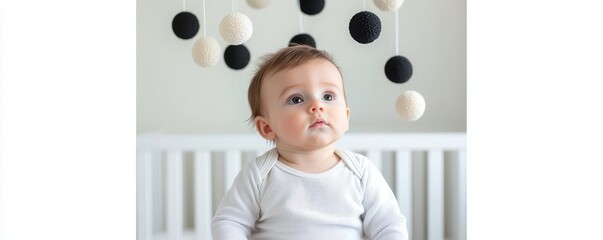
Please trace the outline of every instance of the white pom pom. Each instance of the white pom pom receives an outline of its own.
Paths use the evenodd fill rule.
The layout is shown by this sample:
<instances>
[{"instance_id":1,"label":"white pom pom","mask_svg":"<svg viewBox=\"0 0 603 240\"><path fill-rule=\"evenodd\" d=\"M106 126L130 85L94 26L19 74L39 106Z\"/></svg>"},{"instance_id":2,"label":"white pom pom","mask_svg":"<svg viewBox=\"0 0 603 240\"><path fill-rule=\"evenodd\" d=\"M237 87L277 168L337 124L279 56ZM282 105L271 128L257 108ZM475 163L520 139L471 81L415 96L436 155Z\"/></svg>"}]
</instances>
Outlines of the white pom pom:
<instances>
[{"instance_id":1,"label":"white pom pom","mask_svg":"<svg viewBox=\"0 0 603 240\"><path fill-rule=\"evenodd\" d=\"M210 37L202 37L195 41L193 46L192 55L195 62L199 65L206 68L215 65L219 61L221 54L221 49L217 41Z\"/></svg>"},{"instance_id":2,"label":"white pom pom","mask_svg":"<svg viewBox=\"0 0 603 240\"><path fill-rule=\"evenodd\" d=\"M404 0L373 0L375 4L380 10L385 11L392 11L397 9L403 4Z\"/></svg>"},{"instance_id":3,"label":"white pom pom","mask_svg":"<svg viewBox=\"0 0 603 240\"><path fill-rule=\"evenodd\" d=\"M407 90L398 97L396 102L396 106L397 112L401 115L404 120L411 121L415 121L419 119L423 114L425 110L425 102L423 96L417 92L411 90Z\"/></svg>"},{"instance_id":4,"label":"white pom pom","mask_svg":"<svg viewBox=\"0 0 603 240\"><path fill-rule=\"evenodd\" d=\"M258 9L263 8L268 5L269 1L270 0L247 0L247 3L251 6Z\"/></svg>"},{"instance_id":5,"label":"white pom pom","mask_svg":"<svg viewBox=\"0 0 603 240\"><path fill-rule=\"evenodd\" d=\"M220 34L223 39L231 45L239 45L244 43L251 37L253 30L252 23L250 19L245 15L241 13L236 12L228 15L224 17L220 23L220 28L219 26Z\"/></svg>"}]
</instances>

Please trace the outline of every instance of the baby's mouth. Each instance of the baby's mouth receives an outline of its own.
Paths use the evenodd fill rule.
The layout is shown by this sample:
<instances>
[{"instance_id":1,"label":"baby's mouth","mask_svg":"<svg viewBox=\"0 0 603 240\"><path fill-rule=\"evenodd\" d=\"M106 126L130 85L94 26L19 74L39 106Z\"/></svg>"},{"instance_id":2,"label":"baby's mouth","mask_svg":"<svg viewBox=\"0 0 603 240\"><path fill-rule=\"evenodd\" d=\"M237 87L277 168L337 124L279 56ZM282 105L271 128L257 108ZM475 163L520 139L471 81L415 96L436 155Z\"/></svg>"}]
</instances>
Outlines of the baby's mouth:
<instances>
[{"instance_id":1,"label":"baby's mouth","mask_svg":"<svg viewBox=\"0 0 603 240\"><path fill-rule=\"evenodd\" d=\"M328 126L328 123L323 120L318 120L314 122L310 127L311 128L318 128Z\"/></svg>"}]
</instances>

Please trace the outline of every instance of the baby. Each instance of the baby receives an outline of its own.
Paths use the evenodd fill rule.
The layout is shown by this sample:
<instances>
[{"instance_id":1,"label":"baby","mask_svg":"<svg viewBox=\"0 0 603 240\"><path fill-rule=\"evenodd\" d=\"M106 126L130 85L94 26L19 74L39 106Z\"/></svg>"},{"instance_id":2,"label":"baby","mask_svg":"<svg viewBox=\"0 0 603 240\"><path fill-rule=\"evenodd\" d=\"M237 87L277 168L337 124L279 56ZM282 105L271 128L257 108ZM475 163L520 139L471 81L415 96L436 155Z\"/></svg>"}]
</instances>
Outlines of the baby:
<instances>
[{"instance_id":1,"label":"baby","mask_svg":"<svg viewBox=\"0 0 603 240\"><path fill-rule=\"evenodd\" d=\"M302 239L306 240L333 239L389 239L408 240L405 217L401 214L394 195L381 174L367 157L335 147L336 143L349 128L350 110L347 105L341 72L328 53L308 46L292 46L265 57L249 86L248 98L251 109L251 118L258 132L263 138L274 142L275 147L253 161L239 173L230 189L223 198L212 220L212 234L214 240L251 239Z\"/></svg>"}]
</instances>

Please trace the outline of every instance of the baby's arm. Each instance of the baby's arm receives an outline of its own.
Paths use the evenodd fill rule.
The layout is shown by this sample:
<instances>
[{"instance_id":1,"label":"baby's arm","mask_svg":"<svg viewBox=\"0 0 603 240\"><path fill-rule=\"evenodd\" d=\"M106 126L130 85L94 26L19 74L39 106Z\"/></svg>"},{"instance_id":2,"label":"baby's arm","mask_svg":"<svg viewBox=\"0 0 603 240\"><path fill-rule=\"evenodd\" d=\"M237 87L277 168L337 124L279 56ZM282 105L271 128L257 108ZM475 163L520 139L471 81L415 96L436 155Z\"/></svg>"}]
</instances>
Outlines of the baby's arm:
<instances>
[{"instance_id":1,"label":"baby's arm","mask_svg":"<svg viewBox=\"0 0 603 240\"><path fill-rule=\"evenodd\" d=\"M367 158L366 160L366 169L363 178L363 182L365 187L365 191L363 205L365 209L363 224L364 231L367 237L374 240L382 240L386 239L399 240L408 240L408 233L406 227L406 219L401 213L394 195L381 173L377 169Z\"/></svg>"},{"instance_id":2,"label":"baby's arm","mask_svg":"<svg viewBox=\"0 0 603 240\"><path fill-rule=\"evenodd\" d=\"M222 200L212 220L212 236L214 240L249 239L251 231L254 227L259 215L258 195L259 195L257 184L259 174L256 167L253 163L249 165L238 174L233 184Z\"/></svg>"}]
</instances>

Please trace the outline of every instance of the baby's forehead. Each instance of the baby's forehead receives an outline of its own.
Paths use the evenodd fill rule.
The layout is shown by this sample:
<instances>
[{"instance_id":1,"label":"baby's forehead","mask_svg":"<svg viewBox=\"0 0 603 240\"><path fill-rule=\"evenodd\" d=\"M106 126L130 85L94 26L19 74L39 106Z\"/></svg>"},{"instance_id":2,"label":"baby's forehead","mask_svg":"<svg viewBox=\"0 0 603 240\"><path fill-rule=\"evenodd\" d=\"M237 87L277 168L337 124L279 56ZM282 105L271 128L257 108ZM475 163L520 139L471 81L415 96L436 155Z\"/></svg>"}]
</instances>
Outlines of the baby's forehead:
<instances>
[{"instance_id":1,"label":"baby's forehead","mask_svg":"<svg viewBox=\"0 0 603 240\"><path fill-rule=\"evenodd\" d=\"M318 68L321 65L326 65L330 66L327 71L331 71L333 70L337 71L341 75L342 75L340 70L334 63L327 59L321 58L314 58L303 62L299 62L294 64L282 65L272 70L267 71L264 78L270 78L276 75L281 75L286 72L296 70L303 67L305 68L309 68L309 70Z\"/></svg>"},{"instance_id":2,"label":"baby's forehead","mask_svg":"<svg viewBox=\"0 0 603 240\"><path fill-rule=\"evenodd\" d=\"M294 85L302 86L314 84L323 85L333 85L343 87L343 79L340 71L336 66L328 61L316 62L308 64L303 64L276 72L266 76L262 83L263 87L275 85L281 86ZM325 64L329 64L326 67Z\"/></svg>"}]
</instances>

